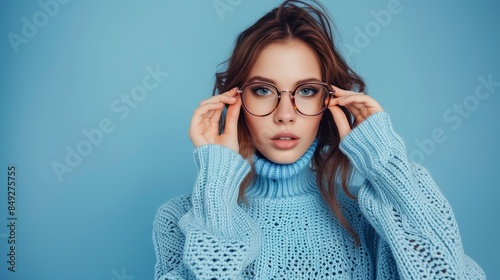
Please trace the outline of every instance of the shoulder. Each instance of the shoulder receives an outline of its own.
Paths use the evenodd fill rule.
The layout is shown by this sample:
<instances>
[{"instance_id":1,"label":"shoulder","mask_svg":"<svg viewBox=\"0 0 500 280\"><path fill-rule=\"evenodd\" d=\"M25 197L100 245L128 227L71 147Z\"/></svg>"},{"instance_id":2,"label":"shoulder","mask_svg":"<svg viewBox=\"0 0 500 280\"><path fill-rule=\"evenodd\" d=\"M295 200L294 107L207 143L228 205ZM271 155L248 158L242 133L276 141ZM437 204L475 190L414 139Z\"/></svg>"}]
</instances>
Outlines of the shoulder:
<instances>
[{"instance_id":1,"label":"shoulder","mask_svg":"<svg viewBox=\"0 0 500 280\"><path fill-rule=\"evenodd\" d=\"M163 204L158 209L155 216L153 225L155 230L159 230L167 228L176 227L178 222L181 217L185 214L192 208L191 199L191 194L184 194L171 199Z\"/></svg>"}]
</instances>

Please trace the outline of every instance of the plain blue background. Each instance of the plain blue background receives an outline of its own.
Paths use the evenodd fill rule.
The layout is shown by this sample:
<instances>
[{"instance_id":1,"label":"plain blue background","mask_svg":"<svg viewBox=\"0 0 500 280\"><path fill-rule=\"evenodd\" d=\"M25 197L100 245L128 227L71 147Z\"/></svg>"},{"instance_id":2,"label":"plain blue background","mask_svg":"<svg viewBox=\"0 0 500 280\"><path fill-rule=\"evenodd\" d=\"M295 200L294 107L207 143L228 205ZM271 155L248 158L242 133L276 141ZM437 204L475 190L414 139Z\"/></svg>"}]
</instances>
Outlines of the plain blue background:
<instances>
[{"instance_id":1,"label":"plain blue background","mask_svg":"<svg viewBox=\"0 0 500 280\"><path fill-rule=\"evenodd\" d=\"M152 279L155 259L151 239L152 222L156 209L169 198L191 191L196 172L192 157L192 145L187 135L191 114L201 100L210 96L218 64L228 58L235 38L242 30L276 5L277 1L222 0L218 1L70 1L43 9L44 3L58 3L48 0L35 1L2 1L0 5L1 106L0 213L0 279ZM409 154L429 170L454 209L466 253L482 266L489 279L500 279L498 231L500 209L498 183L500 86L491 87L489 95L480 100L473 95L480 84L479 77L500 81L499 3L494 1L416 1L406 0L356 1L324 1L335 21L338 32L338 44L352 65L367 82L369 94L376 98L390 114L396 129L406 142ZM16 217L17 272L7 272L8 235L7 220L7 168L10 164L17 167ZM66 165L67 147L75 150L86 137L82 131L96 129L103 120L114 129L86 150L87 155L59 180L52 166L55 161ZM130 96L148 74L147 66L169 73L124 115L122 95ZM381 10L387 10L388 5L397 5L397 12L380 21ZM29 37L17 45L11 43L9 36L23 36L23 29ZM36 32L26 26L25 20L39 25ZM460 104L466 110L461 114L456 110ZM428 139L440 132L437 141Z\"/></svg>"}]
</instances>

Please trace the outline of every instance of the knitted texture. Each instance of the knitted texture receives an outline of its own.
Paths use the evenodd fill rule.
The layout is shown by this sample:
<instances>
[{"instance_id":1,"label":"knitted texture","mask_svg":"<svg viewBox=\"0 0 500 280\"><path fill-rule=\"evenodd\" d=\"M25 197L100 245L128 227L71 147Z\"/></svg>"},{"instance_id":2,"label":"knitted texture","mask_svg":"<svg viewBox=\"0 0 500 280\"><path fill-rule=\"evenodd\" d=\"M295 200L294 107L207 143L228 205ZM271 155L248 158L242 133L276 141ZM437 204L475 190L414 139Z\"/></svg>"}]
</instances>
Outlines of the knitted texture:
<instances>
[{"instance_id":1,"label":"knitted texture","mask_svg":"<svg viewBox=\"0 0 500 280\"><path fill-rule=\"evenodd\" d=\"M194 153L198 174L192 195L186 195L172 199L158 209L153 226L153 241L156 254L155 279L485 279L485 275L479 266L464 254L457 226L450 206L426 171L421 167L408 162L403 143L392 129L388 115L382 112L373 115L361 123L341 141L340 148L349 158L356 171L349 187L359 200L352 200L339 190L338 199L346 218L360 237L360 246L355 246L353 239L332 214L319 193L314 172L310 168L311 159L317 145L316 141L296 163L285 165L276 164L258 156L254 157L255 178L245 193L249 204L237 204L239 185L252 167L241 156L222 146L208 145L197 148Z\"/></svg>"}]
</instances>

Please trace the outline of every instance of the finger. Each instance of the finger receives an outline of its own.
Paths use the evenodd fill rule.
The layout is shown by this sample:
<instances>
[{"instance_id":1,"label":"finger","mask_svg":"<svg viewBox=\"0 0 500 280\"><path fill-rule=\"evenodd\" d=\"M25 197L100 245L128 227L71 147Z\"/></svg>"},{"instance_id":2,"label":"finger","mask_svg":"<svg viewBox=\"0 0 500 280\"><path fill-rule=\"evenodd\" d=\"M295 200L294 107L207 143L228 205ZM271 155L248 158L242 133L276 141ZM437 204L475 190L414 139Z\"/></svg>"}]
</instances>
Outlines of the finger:
<instances>
[{"instance_id":1,"label":"finger","mask_svg":"<svg viewBox=\"0 0 500 280\"><path fill-rule=\"evenodd\" d=\"M219 133L219 123L222 113L222 107L220 110L210 111L213 112L210 116L209 119L211 123L210 128L210 132L213 133ZM237 88L233 88L232 90L222 94L222 95L226 96L221 98L230 98L229 106L228 110L226 117L226 124L228 119L227 115L232 114L234 114L232 108L235 103L238 102L237 93ZM239 114L239 109L236 116L236 122ZM224 130L225 132L227 128L227 124ZM234 103L233 101L234 98ZM235 133L236 135L236 130Z\"/></svg>"},{"instance_id":2,"label":"finger","mask_svg":"<svg viewBox=\"0 0 500 280\"><path fill-rule=\"evenodd\" d=\"M340 97L353 94L362 95L364 95L364 93L356 92L343 89L340 88L333 85L330 86L335 90L334 94L335 96Z\"/></svg>"},{"instance_id":3,"label":"finger","mask_svg":"<svg viewBox=\"0 0 500 280\"><path fill-rule=\"evenodd\" d=\"M241 98L237 97L237 101L233 104L229 105L226 116L226 122L225 126L224 133L235 135L237 135L238 118L239 118L241 106L242 105Z\"/></svg>"},{"instance_id":4,"label":"finger","mask_svg":"<svg viewBox=\"0 0 500 280\"><path fill-rule=\"evenodd\" d=\"M198 147L209 143L207 136L210 137L210 134L218 135L218 125L213 126L210 120L218 111L221 111L225 104L221 103L210 103L196 109L192 117L188 134L194 146ZM218 113L220 116L220 112Z\"/></svg>"},{"instance_id":5,"label":"finger","mask_svg":"<svg viewBox=\"0 0 500 280\"><path fill-rule=\"evenodd\" d=\"M338 105L348 107L350 109L353 107L360 109L366 108L373 112L382 111L384 111L383 110L379 103L372 98L366 95L346 95L346 96L339 98L337 102Z\"/></svg>"},{"instance_id":6,"label":"finger","mask_svg":"<svg viewBox=\"0 0 500 280\"><path fill-rule=\"evenodd\" d=\"M373 114L379 112L383 111L383 109L377 101L372 98L368 96L352 96L348 96L342 97L337 101L339 105L345 106L351 113L355 118L356 123L359 124L367 118Z\"/></svg>"},{"instance_id":7,"label":"finger","mask_svg":"<svg viewBox=\"0 0 500 280\"><path fill-rule=\"evenodd\" d=\"M212 118L215 112L215 111L220 110L224 107L224 103L209 103L198 107L194 112L191 121L191 127L197 126L197 125L201 123L203 119L208 119Z\"/></svg>"},{"instance_id":8,"label":"finger","mask_svg":"<svg viewBox=\"0 0 500 280\"><path fill-rule=\"evenodd\" d=\"M222 94L224 94L231 97L236 97L238 94L238 88L236 87L224 93Z\"/></svg>"},{"instance_id":9,"label":"finger","mask_svg":"<svg viewBox=\"0 0 500 280\"><path fill-rule=\"evenodd\" d=\"M231 96L221 94L221 95L214 96L208 99L201 101L199 106L202 106L206 104L212 103L216 103L233 104L236 100L236 98Z\"/></svg>"},{"instance_id":10,"label":"finger","mask_svg":"<svg viewBox=\"0 0 500 280\"><path fill-rule=\"evenodd\" d=\"M195 109L193 116L201 116L205 117L209 114L213 113L214 110L219 110L223 108L225 103L219 102L215 103L207 103Z\"/></svg>"},{"instance_id":11,"label":"finger","mask_svg":"<svg viewBox=\"0 0 500 280\"><path fill-rule=\"evenodd\" d=\"M221 102L222 106L221 107L217 107L217 109L211 110L202 116L202 122L204 123L205 133L216 135L218 135L219 129L219 121L221 117L224 106Z\"/></svg>"},{"instance_id":12,"label":"finger","mask_svg":"<svg viewBox=\"0 0 500 280\"><path fill-rule=\"evenodd\" d=\"M348 104L344 106L339 104L339 100L343 99L339 97L340 98L335 98L331 99L328 105L328 107L340 107L338 106L344 107L350 111L351 111L351 108L348 107L352 104ZM354 108L355 110L358 108Z\"/></svg>"},{"instance_id":13,"label":"finger","mask_svg":"<svg viewBox=\"0 0 500 280\"><path fill-rule=\"evenodd\" d=\"M347 108L347 109L352 115L356 117L357 116L361 114L361 109L354 106L351 106L349 105L344 107Z\"/></svg>"},{"instance_id":14,"label":"finger","mask_svg":"<svg viewBox=\"0 0 500 280\"><path fill-rule=\"evenodd\" d=\"M367 95L361 94L357 93L359 94L348 94L338 98L339 100L338 99L339 104L345 104L353 102L361 103L374 104L378 104L373 98Z\"/></svg>"},{"instance_id":15,"label":"finger","mask_svg":"<svg viewBox=\"0 0 500 280\"><path fill-rule=\"evenodd\" d=\"M330 101L328 105L329 107L332 106L340 106L344 107L353 106L355 103L357 107L361 106L366 106L359 102L357 103L352 102L351 103L352 99L348 99L346 98L352 96L350 95L346 95L342 97L338 97L330 99ZM345 100L347 99L347 101Z\"/></svg>"},{"instance_id":16,"label":"finger","mask_svg":"<svg viewBox=\"0 0 500 280\"><path fill-rule=\"evenodd\" d=\"M339 98L337 97L333 97L335 98L332 98L329 100L328 107L333 106L337 106L338 104L338 100Z\"/></svg>"},{"instance_id":17,"label":"finger","mask_svg":"<svg viewBox=\"0 0 500 280\"><path fill-rule=\"evenodd\" d=\"M219 129L219 121L221 117L223 108L220 108L222 109L211 111L214 113L208 118L207 116L207 119L210 123L210 131L213 133L217 133L218 135Z\"/></svg>"},{"instance_id":18,"label":"finger","mask_svg":"<svg viewBox=\"0 0 500 280\"><path fill-rule=\"evenodd\" d=\"M341 139L343 138L349 133L351 129L347 117L341 109L340 107L336 106L330 106L329 109L332 114L333 117L339 133Z\"/></svg>"},{"instance_id":19,"label":"finger","mask_svg":"<svg viewBox=\"0 0 500 280\"><path fill-rule=\"evenodd\" d=\"M237 88L234 88L231 90L211 97L207 99L200 102L200 106L201 106L208 103L216 103L221 102L227 104L233 104L236 100Z\"/></svg>"}]
</instances>

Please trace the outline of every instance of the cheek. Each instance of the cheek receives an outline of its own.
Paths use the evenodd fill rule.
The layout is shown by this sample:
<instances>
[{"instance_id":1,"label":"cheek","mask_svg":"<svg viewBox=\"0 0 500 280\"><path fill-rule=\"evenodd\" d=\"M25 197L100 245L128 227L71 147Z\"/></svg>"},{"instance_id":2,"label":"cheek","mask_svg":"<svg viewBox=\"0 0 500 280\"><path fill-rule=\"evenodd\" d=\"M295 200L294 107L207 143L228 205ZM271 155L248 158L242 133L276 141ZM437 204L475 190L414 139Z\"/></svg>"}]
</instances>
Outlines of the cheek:
<instances>
[{"instance_id":1,"label":"cheek","mask_svg":"<svg viewBox=\"0 0 500 280\"><path fill-rule=\"evenodd\" d=\"M265 140L273 137L273 131L271 128L272 124L272 120L267 117L256 117L247 115L245 119L252 142L256 147L258 147L266 144Z\"/></svg>"},{"instance_id":2,"label":"cheek","mask_svg":"<svg viewBox=\"0 0 500 280\"><path fill-rule=\"evenodd\" d=\"M253 116L246 114L245 115L245 122L249 132L252 143L255 147L256 146L262 141L259 141L259 136L260 132L263 128L262 123L261 125L261 120L256 118Z\"/></svg>"},{"instance_id":3,"label":"cheek","mask_svg":"<svg viewBox=\"0 0 500 280\"><path fill-rule=\"evenodd\" d=\"M270 139L273 135L273 133L270 127L265 120L265 118L260 118L256 120L255 119L247 122L247 124L253 144L256 146L263 145L266 139Z\"/></svg>"},{"instance_id":4,"label":"cheek","mask_svg":"<svg viewBox=\"0 0 500 280\"><path fill-rule=\"evenodd\" d=\"M321 116L317 116L313 118L315 119L309 121L304 124L305 128L306 129L315 137L316 137L319 127L321 120Z\"/></svg>"},{"instance_id":5,"label":"cheek","mask_svg":"<svg viewBox=\"0 0 500 280\"><path fill-rule=\"evenodd\" d=\"M322 116L318 117L318 118L316 122L316 127L315 125L316 129L316 133L318 131L322 118Z\"/></svg>"}]
</instances>

